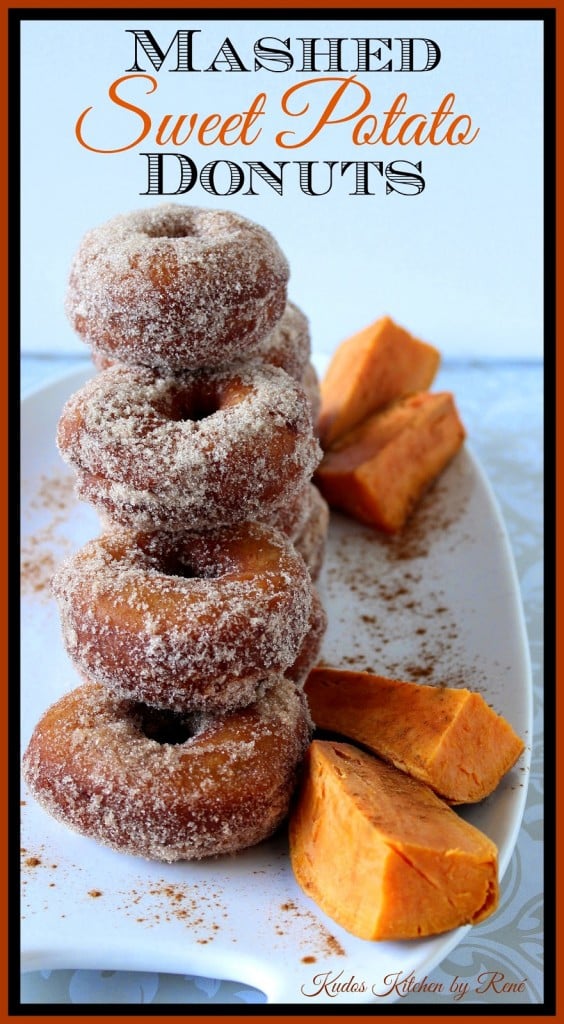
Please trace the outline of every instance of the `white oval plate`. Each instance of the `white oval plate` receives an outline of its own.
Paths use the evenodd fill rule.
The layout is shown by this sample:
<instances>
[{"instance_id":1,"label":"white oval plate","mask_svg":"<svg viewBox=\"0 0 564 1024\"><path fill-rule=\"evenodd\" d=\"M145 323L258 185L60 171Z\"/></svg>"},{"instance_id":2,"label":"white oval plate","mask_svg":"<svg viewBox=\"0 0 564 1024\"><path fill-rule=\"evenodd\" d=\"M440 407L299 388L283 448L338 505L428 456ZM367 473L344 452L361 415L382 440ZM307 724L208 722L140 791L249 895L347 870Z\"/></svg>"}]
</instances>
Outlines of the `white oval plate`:
<instances>
[{"instance_id":1,"label":"white oval plate","mask_svg":"<svg viewBox=\"0 0 564 1024\"><path fill-rule=\"evenodd\" d=\"M263 990L269 1003L390 1003L398 997L384 979L398 973L429 974L466 934L467 927L434 938L398 943L372 943L354 938L327 918L298 888L289 865L285 830L271 840L233 857L167 866L121 855L67 830L40 809L24 790L22 794L22 970L71 968L168 972L234 980ZM507 537L492 491L475 459L465 447L426 496L405 536L392 542L343 517L333 516L325 566L319 587L331 622L322 653L326 663L347 668L369 668L392 677L476 688L530 745L532 730L532 694L529 658L519 592ZM22 750L45 707L80 682L62 647L56 608L48 593L48 578L59 560L100 531L96 513L72 496L73 476L60 460L54 442L56 426L64 401L92 372L80 371L34 394L22 402ZM530 748L489 799L459 812L498 843L501 876L509 863L523 815Z\"/></svg>"}]
</instances>

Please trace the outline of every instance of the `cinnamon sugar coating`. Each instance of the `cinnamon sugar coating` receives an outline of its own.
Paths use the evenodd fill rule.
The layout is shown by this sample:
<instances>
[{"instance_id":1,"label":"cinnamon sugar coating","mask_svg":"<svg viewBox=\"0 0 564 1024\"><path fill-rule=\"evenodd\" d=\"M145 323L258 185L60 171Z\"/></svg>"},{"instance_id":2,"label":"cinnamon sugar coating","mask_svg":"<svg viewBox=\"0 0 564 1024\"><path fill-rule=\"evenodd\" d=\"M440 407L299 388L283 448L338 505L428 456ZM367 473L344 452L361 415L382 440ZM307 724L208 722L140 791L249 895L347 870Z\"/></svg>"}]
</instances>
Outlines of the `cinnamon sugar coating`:
<instances>
[{"instance_id":1,"label":"cinnamon sugar coating","mask_svg":"<svg viewBox=\"0 0 564 1024\"><path fill-rule=\"evenodd\" d=\"M306 366L304 371L300 379L300 382L307 396L311 412L314 431L317 436L317 425L321 408L321 394L319 378L316 369L310 361Z\"/></svg>"},{"instance_id":2,"label":"cinnamon sugar coating","mask_svg":"<svg viewBox=\"0 0 564 1024\"><path fill-rule=\"evenodd\" d=\"M311 340L308 320L304 313L293 303L289 301L286 305L284 312L272 331L268 333L260 343L251 358L255 361L280 367L296 380L302 382L305 374L310 375ZM92 359L96 369L102 371L120 361L94 349L92 353ZM135 359L131 358L129 364L136 365ZM136 354L132 350L132 357Z\"/></svg>"},{"instance_id":3,"label":"cinnamon sugar coating","mask_svg":"<svg viewBox=\"0 0 564 1024\"><path fill-rule=\"evenodd\" d=\"M284 533L293 540L301 533L313 510L317 489L313 483L307 480L300 490L290 498L285 497L284 501L275 509L265 517L257 517L255 521L263 521Z\"/></svg>"},{"instance_id":4,"label":"cinnamon sugar coating","mask_svg":"<svg viewBox=\"0 0 564 1024\"><path fill-rule=\"evenodd\" d=\"M301 382L311 357L311 342L308 319L298 306L288 300L283 315L274 328L261 342L257 351L252 358L261 362L280 367L296 380Z\"/></svg>"},{"instance_id":5,"label":"cinnamon sugar coating","mask_svg":"<svg viewBox=\"0 0 564 1024\"><path fill-rule=\"evenodd\" d=\"M94 377L67 401L60 419L57 440L62 457L78 471L78 495L121 524L134 529L199 530L257 518L264 520L301 491L321 459L321 448L313 435L309 405L302 387L279 368L251 363L235 363L228 367L161 376L157 371L141 367L113 366Z\"/></svg>"},{"instance_id":6,"label":"cinnamon sugar coating","mask_svg":"<svg viewBox=\"0 0 564 1024\"><path fill-rule=\"evenodd\" d=\"M45 713L36 727L23 759L23 772L29 788L42 807L71 829L120 851L142 857L169 862L232 853L260 842L277 828L286 815L302 758L313 730L304 697L289 680L279 678L263 698L248 707L214 717L195 715L184 718L163 714L111 693L101 686L89 682L64 696Z\"/></svg>"},{"instance_id":7,"label":"cinnamon sugar coating","mask_svg":"<svg viewBox=\"0 0 564 1024\"><path fill-rule=\"evenodd\" d=\"M313 483L308 482L304 488L293 501L287 503L276 513L267 517L267 522L290 537L296 549L306 564L314 581L319 577L323 564L328 534L330 514L329 505Z\"/></svg>"},{"instance_id":8,"label":"cinnamon sugar coating","mask_svg":"<svg viewBox=\"0 0 564 1024\"><path fill-rule=\"evenodd\" d=\"M288 538L268 526L251 523L200 534L134 533L118 529L89 542L59 566L51 586L58 602L65 647L76 668L90 680L106 685L122 695L156 706L183 712L198 710L215 711L251 703L296 661L310 625L314 589L307 568Z\"/></svg>"},{"instance_id":9,"label":"cinnamon sugar coating","mask_svg":"<svg viewBox=\"0 0 564 1024\"><path fill-rule=\"evenodd\" d=\"M327 615L316 590L314 589L308 629L297 657L292 666L285 672L285 676L293 681L299 686L304 686L310 671L318 663L324 636L328 625Z\"/></svg>"},{"instance_id":10,"label":"cinnamon sugar coating","mask_svg":"<svg viewBox=\"0 0 564 1024\"><path fill-rule=\"evenodd\" d=\"M75 331L96 351L124 361L170 370L219 365L237 358L251 356L285 311L289 263L271 234L265 228L233 212L190 207L171 203L119 215L85 235L71 265L66 301L66 313Z\"/></svg>"},{"instance_id":11,"label":"cinnamon sugar coating","mask_svg":"<svg viewBox=\"0 0 564 1024\"><path fill-rule=\"evenodd\" d=\"M318 579L323 566L329 526L330 511L327 503L316 487L312 485L312 502L310 512L300 532L293 539L294 546L305 562L314 581Z\"/></svg>"}]
</instances>

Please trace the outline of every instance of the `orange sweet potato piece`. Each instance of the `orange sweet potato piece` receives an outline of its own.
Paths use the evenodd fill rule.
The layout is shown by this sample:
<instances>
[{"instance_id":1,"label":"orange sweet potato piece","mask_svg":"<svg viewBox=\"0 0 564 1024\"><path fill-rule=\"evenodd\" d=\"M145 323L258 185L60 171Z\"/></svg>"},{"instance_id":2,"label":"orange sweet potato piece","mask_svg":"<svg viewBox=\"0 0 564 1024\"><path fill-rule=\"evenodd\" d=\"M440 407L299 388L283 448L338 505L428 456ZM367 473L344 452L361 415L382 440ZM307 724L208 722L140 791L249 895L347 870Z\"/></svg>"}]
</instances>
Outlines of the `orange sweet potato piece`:
<instances>
[{"instance_id":1,"label":"orange sweet potato piece","mask_svg":"<svg viewBox=\"0 0 564 1024\"><path fill-rule=\"evenodd\" d=\"M399 532L424 492L461 447L465 434L451 394L447 392L422 392L403 399L370 417L336 443L334 447L326 452L315 474L315 482L330 506L345 512L362 522L389 533Z\"/></svg>"},{"instance_id":2,"label":"orange sweet potato piece","mask_svg":"<svg viewBox=\"0 0 564 1024\"><path fill-rule=\"evenodd\" d=\"M450 803L475 803L493 792L502 777L515 764L525 746L507 721L490 708L479 694L471 691L395 680L373 674L319 667L310 672L305 688L313 720L319 728L338 733L362 744L396 767L425 783Z\"/></svg>"},{"instance_id":3,"label":"orange sweet potato piece","mask_svg":"<svg viewBox=\"0 0 564 1024\"><path fill-rule=\"evenodd\" d=\"M385 315L342 343L337 349L321 382L321 407L318 423L319 434L322 447L329 447L337 439L375 411L407 394L428 389L433 381L440 362L440 353L435 347L416 338Z\"/></svg>"},{"instance_id":4,"label":"orange sweet potato piece","mask_svg":"<svg viewBox=\"0 0 564 1024\"><path fill-rule=\"evenodd\" d=\"M498 902L497 849L492 841L464 820L425 785L349 744L314 740L307 754L305 778L290 820L290 853L294 874L301 887L335 922L362 939L399 940L435 934L463 925L483 920L493 912Z\"/></svg>"}]
</instances>

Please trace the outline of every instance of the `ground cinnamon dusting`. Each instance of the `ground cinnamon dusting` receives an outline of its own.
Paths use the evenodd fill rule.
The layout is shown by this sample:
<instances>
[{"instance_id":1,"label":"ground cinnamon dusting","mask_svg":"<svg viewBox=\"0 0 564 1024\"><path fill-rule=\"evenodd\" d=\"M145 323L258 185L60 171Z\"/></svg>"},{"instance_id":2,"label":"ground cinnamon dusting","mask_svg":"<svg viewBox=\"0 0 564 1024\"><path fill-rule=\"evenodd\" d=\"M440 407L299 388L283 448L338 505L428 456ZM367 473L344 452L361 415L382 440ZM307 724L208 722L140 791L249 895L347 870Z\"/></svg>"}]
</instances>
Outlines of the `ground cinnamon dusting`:
<instances>
[{"instance_id":1,"label":"ground cinnamon dusting","mask_svg":"<svg viewBox=\"0 0 564 1024\"><path fill-rule=\"evenodd\" d=\"M227 909L219 892L209 888L203 883L169 883L163 879L147 889L140 890L134 889L127 893L117 894L123 896L123 903L118 909L128 916L132 916L136 923L148 927L158 926L162 923L179 922L189 929L197 943L206 944L214 940L221 928L221 922L229 917Z\"/></svg>"},{"instance_id":2,"label":"ground cinnamon dusting","mask_svg":"<svg viewBox=\"0 0 564 1024\"><path fill-rule=\"evenodd\" d=\"M401 534L391 537L332 513L332 541L322 581L328 598L325 605L335 604L344 608L341 617L342 649L331 651L331 657L324 662L333 666L374 672L391 677L440 685L480 687L488 683L477 662L469 659L456 611L450 607L442 578L436 571L435 548L440 547L443 555L460 543L460 520L465 510L467 491L463 476L454 483L442 477L427 493ZM357 630L350 609L356 612Z\"/></svg>"},{"instance_id":3,"label":"ground cinnamon dusting","mask_svg":"<svg viewBox=\"0 0 564 1024\"><path fill-rule=\"evenodd\" d=\"M285 935L292 922L298 921L308 926L305 932L300 938L300 944L306 944L309 949L314 949L319 955L332 956L346 956L346 951L337 939L313 913L301 907L293 900L288 900L280 905L280 910L284 916L281 921L276 921L276 933L281 936ZM304 962L313 962L312 959ZM314 954L309 954L310 958Z\"/></svg>"},{"instance_id":4,"label":"ground cinnamon dusting","mask_svg":"<svg viewBox=\"0 0 564 1024\"><path fill-rule=\"evenodd\" d=\"M46 550L52 542L52 535L50 530L42 530L25 540L22 546L20 567L21 573L21 588L23 594L40 594L48 590L51 579L56 569L59 559L50 551Z\"/></svg>"},{"instance_id":5,"label":"ground cinnamon dusting","mask_svg":"<svg viewBox=\"0 0 564 1024\"><path fill-rule=\"evenodd\" d=\"M49 584L60 560L71 551L71 544L62 529L66 523L70 508L77 502L74 493L74 477L62 470L49 475L41 475L37 489L26 503L29 510L42 514L46 522L31 535L23 536L20 555L21 594L45 597L49 597Z\"/></svg>"}]
</instances>

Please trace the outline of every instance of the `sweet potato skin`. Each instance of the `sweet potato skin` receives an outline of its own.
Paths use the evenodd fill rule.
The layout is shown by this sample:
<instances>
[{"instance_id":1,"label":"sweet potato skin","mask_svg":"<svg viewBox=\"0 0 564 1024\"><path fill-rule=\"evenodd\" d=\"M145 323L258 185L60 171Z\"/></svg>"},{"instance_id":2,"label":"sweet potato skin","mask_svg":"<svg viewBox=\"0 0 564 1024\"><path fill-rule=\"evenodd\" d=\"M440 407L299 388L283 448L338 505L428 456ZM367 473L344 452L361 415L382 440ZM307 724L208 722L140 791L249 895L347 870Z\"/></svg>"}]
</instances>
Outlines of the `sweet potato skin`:
<instances>
[{"instance_id":1,"label":"sweet potato skin","mask_svg":"<svg viewBox=\"0 0 564 1024\"><path fill-rule=\"evenodd\" d=\"M321 408L318 420L318 430L322 447L326 448L372 413L393 401L408 394L429 388L436 374L440 361L440 353L435 347L416 338L385 315L340 344L337 349L321 382Z\"/></svg>"},{"instance_id":2,"label":"sweet potato skin","mask_svg":"<svg viewBox=\"0 0 564 1024\"><path fill-rule=\"evenodd\" d=\"M465 924L476 923L495 911L499 898L496 847L487 837L463 820L452 809L423 784L349 744L314 740L308 751L302 788L290 819L290 854L293 871L300 886L333 920L358 937L371 940L401 940L437 934Z\"/></svg>"},{"instance_id":3,"label":"sweet potato skin","mask_svg":"<svg viewBox=\"0 0 564 1024\"><path fill-rule=\"evenodd\" d=\"M393 534L402 529L423 494L459 450L465 438L465 431L450 392L432 393L425 392L410 396L375 414L338 441L335 446L326 452L313 478L329 505L374 528Z\"/></svg>"},{"instance_id":4,"label":"sweet potato skin","mask_svg":"<svg viewBox=\"0 0 564 1024\"><path fill-rule=\"evenodd\" d=\"M309 674L305 688L312 716L318 727L344 736L363 745L396 767L425 783L448 802L458 804L480 801L494 791L501 779L514 765L524 750L524 744L506 720L487 705L479 693L464 689L424 685L412 682L396 680L370 673L318 667Z\"/></svg>"}]
</instances>

